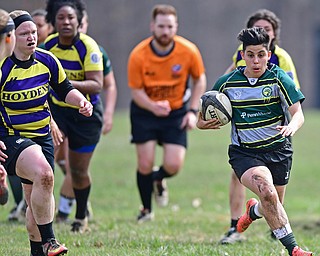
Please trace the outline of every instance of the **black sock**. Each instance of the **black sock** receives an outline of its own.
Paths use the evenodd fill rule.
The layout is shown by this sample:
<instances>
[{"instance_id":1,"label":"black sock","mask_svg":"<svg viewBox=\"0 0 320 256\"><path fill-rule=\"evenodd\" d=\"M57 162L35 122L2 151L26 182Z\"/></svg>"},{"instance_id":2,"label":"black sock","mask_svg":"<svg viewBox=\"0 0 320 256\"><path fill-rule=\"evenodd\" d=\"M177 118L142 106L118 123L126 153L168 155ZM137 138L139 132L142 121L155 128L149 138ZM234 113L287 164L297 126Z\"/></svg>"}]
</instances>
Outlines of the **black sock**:
<instances>
[{"instance_id":1,"label":"black sock","mask_svg":"<svg viewBox=\"0 0 320 256\"><path fill-rule=\"evenodd\" d=\"M87 188L83 189L74 189L74 192L76 200L76 213L75 218L77 219L81 219L81 220L85 219L86 215L88 198L90 193L91 186L90 184Z\"/></svg>"},{"instance_id":2,"label":"black sock","mask_svg":"<svg viewBox=\"0 0 320 256\"><path fill-rule=\"evenodd\" d=\"M260 219L261 217L256 215L254 211L254 207L256 206L251 206L251 208L249 210L249 215L252 220Z\"/></svg>"},{"instance_id":3,"label":"black sock","mask_svg":"<svg viewBox=\"0 0 320 256\"><path fill-rule=\"evenodd\" d=\"M52 222L50 222L50 223L42 225L37 225L40 233L41 235L42 240L42 244L45 244L46 243L48 239L55 238L55 237L52 226Z\"/></svg>"},{"instance_id":4,"label":"black sock","mask_svg":"<svg viewBox=\"0 0 320 256\"><path fill-rule=\"evenodd\" d=\"M238 219L231 219L231 228L236 228L238 221Z\"/></svg>"},{"instance_id":5,"label":"black sock","mask_svg":"<svg viewBox=\"0 0 320 256\"><path fill-rule=\"evenodd\" d=\"M291 233L286 236L278 240L280 240L280 241L286 248L287 249L290 256L292 255L292 252L295 246L297 246L297 243L293 234L294 233Z\"/></svg>"},{"instance_id":6,"label":"black sock","mask_svg":"<svg viewBox=\"0 0 320 256\"><path fill-rule=\"evenodd\" d=\"M17 206L22 200L23 198L23 191L20 177L19 177L15 175L8 175L8 177L11 188L13 194L14 200Z\"/></svg>"},{"instance_id":7,"label":"black sock","mask_svg":"<svg viewBox=\"0 0 320 256\"><path fill-rule=\"evenodd\" d=\"M31 255L34 256L45 256L45 254L43 252L42 246L42 242L31 241L30 239L30 241Z\"/></svg>"},{"instance_id":8,"label":"black sock","mask_svg":"<svg viewBox=\"0 0 320 256\"><path fill-rule=\"evenodd\" d=\"M153 180L163 180L161 179L169 177L173 176L169 174L163 167L164 166L161 166L158 171L153 172Z\"/></svg>"},{"instance_id":9,"label":"black sock","mask_svg":"<svg viewBox=\"0 0 320 256\"><path fill-rule=\"evenodd\" d=\"M150 213L152 209L151 205L153 186L153 174L144 175L137 171L137 183L140 195L140 196L144 209L149 209Z\"/></svg>"}]
</instances>

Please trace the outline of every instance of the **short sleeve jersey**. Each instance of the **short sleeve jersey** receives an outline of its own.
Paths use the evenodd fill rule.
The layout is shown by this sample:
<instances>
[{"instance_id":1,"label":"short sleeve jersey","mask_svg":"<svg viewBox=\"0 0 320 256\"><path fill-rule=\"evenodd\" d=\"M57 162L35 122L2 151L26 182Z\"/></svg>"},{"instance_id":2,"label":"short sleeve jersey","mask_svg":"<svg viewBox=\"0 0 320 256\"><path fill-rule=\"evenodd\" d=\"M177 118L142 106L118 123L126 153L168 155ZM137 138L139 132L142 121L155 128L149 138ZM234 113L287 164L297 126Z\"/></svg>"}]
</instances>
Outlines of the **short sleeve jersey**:
<instances>
[{"instance_id":1,"label":"short sleeve jersey","mask_svg":"<svg viewBox=\"0 0 320 256\"><path fill-rule=\"evenodd\" d=\"M49 133L50 111L49 113L47 99L50 85L60 86L66 79L66 75L60 63L55 56L48 52L41 49L37 48L31 59L27 61L20 61L15 58L14 55L5 59L0 62L0 66L2 74L0 85L1 92L0 107L0 136L17 135L29 138L44 136Z\"/></svg>"},{"instance_id":2,"label":"short sleeve jersey","mask_svg":"<svg viewBox=\"0 0 320 256\"><path fill-rule=\"evenodd\" d=\"M199 78L205 71L203 61L199 50L193 43L179 36L174 36L174 47L170 53L164 56L160 56L155 53L151 45L152 37L146 39L136 46L131 53L128 62L128 84L131 89L143 89L151 100L157 101L162 100L168 100L172 109L179 109L185 104L188 99L186 96L188 87L188 80L191 75L195 79Z\"/></svg>"},{"instance_id":3,"label":"short sleeve jersey","mask_svg":"<svg viewBox=\"0 0 320 256\"><path fill-rule=\"evenodd\" d=\"M250 81L243 73L245 67L239 67L230 73L220 77L213 87L213 90L217 90L226 94L231 101L232 109L232 117L231 128L232 144L248 148L262 149L275 147L286 139L274 128L278 125L286 125L288 121L286 114L288 107L299 101L301 102L304 100L304 96L300 90L295 85L293 81L284 71L274 64L269 64L265 73L257 80Z\"/></svg>"},{"instance_id":4,"label":"short sleeve jersey","mask_svg":"<svg viewBox=\"0 0 320 256\"><path fill-rule=\"evenodd\" d=\"M293 80L298 88L300 88L300 85L296 71L295 66L289 54L282 48L276 45L274 50L270 58L269 63L275 64L285 71ZM233 61L237 67L246 65L244 60L242 58L240 53L243 48L241 43L238 48L236 53L233 56Z\"/></svg>"},{"instance_id":5,"label":"short sleeve jersey","mask_svg":"<svg viewBox=\"0 0 320 256\"><path fill-rule=\"evenodd\" d=\"M59 44L58 32L49 36L46 40L44 45L45 49L53 53L60 61L66 73L69 80L81 81L85 80L85 72L90 71L103 71L102 54L98 45L92 38L85 34L80 33L75 37L71 46L67 46ZM52 102L62 107L73 107L65 103L52 91ZM93 105L96 104L99 99L99 94L87 94L86 97Z\"/></svg>"},{"instance_id":6,"label":"short sleeve jersey","mask_svg":"<svg viewBox=\"0 0 320 256\"><path fill-rule=\"evenodd\" d=\"M103 66L103 75L105 76L109 74L112 70L112 66L111 62L107 53L103 47L99 45L99 48L102 54Z\"/></svg>"}]
</instances>

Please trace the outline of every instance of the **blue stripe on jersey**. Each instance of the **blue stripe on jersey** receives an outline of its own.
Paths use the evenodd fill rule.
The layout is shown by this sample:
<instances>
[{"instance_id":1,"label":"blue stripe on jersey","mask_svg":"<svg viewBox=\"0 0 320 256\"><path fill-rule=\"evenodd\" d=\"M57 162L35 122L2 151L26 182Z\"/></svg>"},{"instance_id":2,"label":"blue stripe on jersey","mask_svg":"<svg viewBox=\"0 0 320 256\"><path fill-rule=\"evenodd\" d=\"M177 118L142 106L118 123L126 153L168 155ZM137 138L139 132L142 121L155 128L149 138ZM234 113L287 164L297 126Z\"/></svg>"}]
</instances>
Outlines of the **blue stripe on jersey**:
<instances>
[{"instance_id":1,"label":"blue stripe on jersey","mask_svg":"<svg viewBox=\"0 0 320 256\"><path fill-rule=\"evenodd\" d=\"M45 66L49 67L51 72L50 75L51 75L51 79L49 80L55 81L59 81L59 67L56 61L51 61L53 60L51 56L47 54L40 51L36 51L35 54L35 58Z\"/></svg>"},{"instance_id":2,"label":"blue stripe on jersey","mask_svg":"<svg viewBox=\"0 0 320 256\"><path fill-rule=\"evenodd\" d=\"M269 63L272 63L277 65L278 67L279 65L279 59L277 55L273 53L272 52L270 59L269 58Z\"/></svg>"},{"instance_id":3,"label":"blue stripe on jersey","mask_svg":"<svg viewBox=\"0 0 320 256\"><path fill-rule=\"evenodd\" d=\"M54 46L57 44L58 44L59 40L58 42L58 37L55 37L49 41L45 43L45 49L49 50Z\"/></svg>"},{"instance_id":4,"label":"blue stripe on jersey","mask_svg":"<svg viewBox=\"0 0 320 256\"><path fill-rule=\"evenodd\" d=\"M66 60L59 59L63 67L69 67L66 69L71 70L82 70L82 67L78 61L74 61Z\"/></svg>"},{"instance_id":5,"label":"blue stripe on jersey","mask_svg":"<svg viewBox=\"0 0 320 256\"><path fill-rule=\"evenodd\" d=\"M39 112L34 112L31 116L29 113L18 115L12 115L10 118L13 125L18 125L28 123L37 122L42 120L50 116L50 113L47 111L37 111Z\"/></svg>"},{"instance_id":6,"label":"blue stripe on jersey","mask_svg":"<svg viewBox=\"0 0 320 256\"><path fill-rule=\"evenodd\" d=\"M1 86L7 78L9 74L14 66L14 63L9 60L9 58L7 58L4 62L1 68L1 74L2 72L1 79L1 84L0 82Z\"/></svg>"},{"instance_id":7,"label":"blue stripe on jersey","mask_svg":"<svg viewBox=\"0 0 320 256\"><path fill-rule=\"evenodd\" d=\"M80 40L79 40L74 44L76 45L74 45L78 52L81 62L84 63L85 57L85 56L87 53L87 49L84 43Z\"/></svg>"}]
</instances>

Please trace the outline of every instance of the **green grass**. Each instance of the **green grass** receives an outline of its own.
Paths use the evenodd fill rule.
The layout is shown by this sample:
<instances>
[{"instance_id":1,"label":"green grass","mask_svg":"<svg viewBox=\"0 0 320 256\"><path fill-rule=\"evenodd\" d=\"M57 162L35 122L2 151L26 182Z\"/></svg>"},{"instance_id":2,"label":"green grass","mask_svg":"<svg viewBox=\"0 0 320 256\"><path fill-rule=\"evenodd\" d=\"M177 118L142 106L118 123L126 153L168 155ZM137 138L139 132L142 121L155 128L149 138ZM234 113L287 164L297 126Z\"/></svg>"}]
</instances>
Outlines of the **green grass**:
<instances>
[{"instance_id":1,"label":"green grass","mask_svg":"<svg viewBox=\"0 0 320 256\"><path fill-rule=\"evenodd\" d=\"M94 210L94 220L90 223L91 233L83 235L71 234L68 225L55 225L55 232L58 239L67 245L70 251L68 255L91 256L97 255L128 256L204 255L239 256L257 255L261 256L280 255L283 249L281 243L270 240L267 225L263 219L255 222L246 232L247 242L231 246L222 246L217 244L221 236L228 229L229 223L228 190L231 171L227 161L227 148L229 141L229 125L218 131L203 131L195 130L189 133L189 147L184 167L180 174L168 181L170 192L170 202L167 208L154 207L156 218L154 222L139 225L135 222L140 202L136 184L136 159L134 146L129 143L130 127L127 112L118 112L115 117L114 128L110 135L102 138L91 164L93 183L90 199ZM305 112L306 118L305 124L293 139L295 151L293 170L285 201L285 206L298 242L302 247L312 249L316 254L320 252L320 223L320 203L319 196L320 192L319 151L319 141L318 132L320 124L320 112L310 111ZM6 219L13 204L12 196L9 203L0 210L0 255L29 255L29 242L25 227L20 223L9 223ZM57 167L55 195L58 195L62 177L61 171ZM194 208L191 201L196 198L201 199L201 207ZM161 159L161 150L159 150L156 163L159 164ZM248 192L248 197L252 194Z\"/></svg>"}]
</instances>

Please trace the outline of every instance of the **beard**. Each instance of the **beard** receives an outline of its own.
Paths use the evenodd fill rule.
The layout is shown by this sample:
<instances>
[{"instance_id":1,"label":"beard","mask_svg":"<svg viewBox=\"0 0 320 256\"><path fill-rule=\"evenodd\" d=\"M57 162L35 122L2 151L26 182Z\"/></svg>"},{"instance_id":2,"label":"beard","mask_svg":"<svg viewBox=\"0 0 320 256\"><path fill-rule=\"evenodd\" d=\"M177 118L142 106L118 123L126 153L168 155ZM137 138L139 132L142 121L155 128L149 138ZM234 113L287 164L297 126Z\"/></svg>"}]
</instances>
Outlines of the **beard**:
<instances>
[{"instance_id":1,"label":"beard","mask_svg":"<svg viewBox=\"0 0 320 256\"><path fill-rule=\"evenodd\" d=\"M154 40L162 47L166 47L170 45L173 41L173 37L170 38L169 36L165 35L160 36L156 36L154 32L153 34Z\"/></svg>"}]
</instances>

